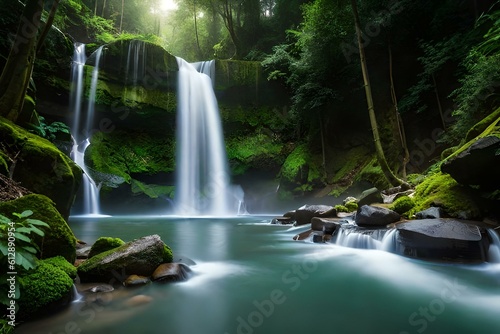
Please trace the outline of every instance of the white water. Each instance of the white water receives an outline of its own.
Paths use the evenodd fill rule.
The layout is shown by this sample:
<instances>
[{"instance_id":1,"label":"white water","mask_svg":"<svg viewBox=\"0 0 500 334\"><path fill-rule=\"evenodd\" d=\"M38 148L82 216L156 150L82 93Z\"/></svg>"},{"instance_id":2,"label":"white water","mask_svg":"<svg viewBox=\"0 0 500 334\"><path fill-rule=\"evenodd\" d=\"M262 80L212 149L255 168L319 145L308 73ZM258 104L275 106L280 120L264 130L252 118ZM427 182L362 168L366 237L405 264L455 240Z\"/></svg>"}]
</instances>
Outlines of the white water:
<instances>
[{"instance_id":1,"label":"white water","mask_svg":"<svg viewBox=\"0 0 500 334\"><path fill-rule=\"evenodd\" d=\"M74 113L74 121L72 129L72 135L74 139L74 144L71 156L74 162L84 170L82 187L83 189L83 215L100 215L99 195L100 185L97 185L91 177L85 164L84 158L85 152L90 143L89 136L91 135L94 115L97 83L99 72L99 64L102 52L102 46L96 50L96 56L95 65L92 74L91 84L87 109L87 115L83 123L82 104L82 99L84 88L84 77L83 79L84 66L86 61L84 44L76 44L73 60L72 69L72 76L71 107Z\"/></svg>"},{"instance_id":2,"label":"white water","mask_svg":"<svg viewBox=\"0 0 500 334\"><path fill-rule=\"evenodd\" d=\"M176 162L177 166L175 202L176 206L176 214L183 216L232 216L241 213L244 194L240 187L232 186L229 181L229 174L221 124L217 102L213 89L211 76L214 72L214 61L197 63L193 66L181 58L177 58L179 69L178 89L177 134L177 153Z\"/></svg>"},{"instance_id":3,"label":"white water","mask_svg":"<svg viewBox=\"0 0 500 334\"><path fill-rule=\"evenodd\" d=\"M370 231L368 234L358 230L353 230L351 231L347 229L341 228L337 233L334 243L340 246L361 249L373 249L382 250L390 252L394 252L396 247L395 244L396 229Z\"/></svg>"},{"instance_id":4,"label":"white water","mask_svg":"<svg viewBox=\"0 0 500 334\"><path fill-rule=\"evenodd\" d=\"M500 263L500 238L498 234L495 230L489 229L487 231L489 236L491 240L489 247L488 254L488 262Z\"/></svg>"}]
</instances>

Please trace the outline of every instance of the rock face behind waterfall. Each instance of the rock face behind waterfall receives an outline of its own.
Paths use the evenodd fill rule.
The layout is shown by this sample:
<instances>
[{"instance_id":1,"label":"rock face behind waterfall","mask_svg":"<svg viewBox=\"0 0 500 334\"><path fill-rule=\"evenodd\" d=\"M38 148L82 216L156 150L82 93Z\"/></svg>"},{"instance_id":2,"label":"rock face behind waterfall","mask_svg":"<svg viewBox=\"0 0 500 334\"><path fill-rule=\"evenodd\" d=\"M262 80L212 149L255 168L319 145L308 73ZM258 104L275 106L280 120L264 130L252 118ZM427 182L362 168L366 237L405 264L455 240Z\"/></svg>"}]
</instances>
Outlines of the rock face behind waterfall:
<instances>
[{"instance_id":1,"label":"rock face behind waterfall","mask_svg":"<svg viewBox=\"0 0 500 334\"><path fill-rule=\"evenodd\" d=\"M166 262L165 255L165 245L158 235L151 235L132 241L112 250L96 255L85 262L78 267L78 274L82 282L107 282L114 279L119 279L124 276L132 274L146 276L150 276L161 263Z\"/></svg>"}]
</instances>

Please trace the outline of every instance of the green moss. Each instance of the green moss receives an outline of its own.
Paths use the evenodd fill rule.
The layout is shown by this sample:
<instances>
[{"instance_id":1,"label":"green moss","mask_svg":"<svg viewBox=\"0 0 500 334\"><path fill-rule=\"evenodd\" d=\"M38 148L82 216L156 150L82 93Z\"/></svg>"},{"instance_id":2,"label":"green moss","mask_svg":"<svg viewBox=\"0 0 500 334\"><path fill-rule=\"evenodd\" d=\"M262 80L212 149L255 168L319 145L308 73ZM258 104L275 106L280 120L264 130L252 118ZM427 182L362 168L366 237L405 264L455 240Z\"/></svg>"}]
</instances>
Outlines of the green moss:
<instances>
[{"instance_id":1,"label":"green moss","mask_svg":"<svg viewBox=\"0 0 500 334\"><path fill-rule=\"evenodd\" d=\"M137 132L131 131L116 130L108 134L100 132L95 134L91 139L91 143L86 152L87 164L98 172L120 176L126 180L126 182L131 182L131 174L137 173L151 175L163 172L173 172L175 163L175 143L173 138L161 137L146 132L138 131Z\"/></svg>"},{"instance_id":2,"label":"green moss","mask_svg":"<svg viewBox=\"0 0 500 334\"><path fill-rule=\"evenodd\" d=\"M474 198L467 189L460 185L450 176L439 172L440 173L431 174L426 177L423 182L416 187L414 199L415 205L408 214L411 215L415 213L426 209L432 206L438 206L444 209L445 212L452 217L472 219L481 217L481 212L476 203Z\"/></svg>"},{"instance_id":3,"label":"green moss","mask_svg":"<svg viewBox=\"0 0 500 334\"><path fill-rule=\"evenodd\" d=\"M498 121L500 117L500 107L493 112L482 120L473 126L468 132L466 136L465 141L468 142L478 136L487 129L490 125L494 123L498 123Z\"/></svg>"},{"instance_id":4,"label":"green moss","mask_svg":"<svg viewBox=\"0 0 500 334\"><path fill-rule=\"evenodd\" d=\"M373 157L371 161L363 167L357 175L356 180L364 180L369 182L373 184L376 188L381 189L387 189L391 187L384 174L381 168L378 164L376 157Z\"/></svg>"},{"instance_id":5,"label":"green moss","mask_svg":"<svg viewBox=\"0 0 500 334\"><path fill-rule=\"evenodd\" d=\"M173 253L171 249L168 245L165 244L164 247L163 258L163 262L165 263L169 263L173 261Z\"/></svg>"},{"instance_id":6,"label":"green moss","mask_svg":"<svg viewBox=\"0 0 500 334\"><path fill-rule=\"evenodd\" d=\"M335 205L334 207L337 213L338 212L350 212L348 208L346 206L342 205Z\"/></svg>"},{"instance_id":7,"label":"green moss","mask_svg":"<svg viewBox=\"0 0 500 334\"><path fill-rule=\"evenodd\" d=\"M297 178L306 171L308 161L310 160L310 154L308 148L306 144L301 144L294 149L288 156L285 161L281 169L280 173L283 178L291 182L297 181Z\"/></svg>"},{"instance_id":8,"label":"green moss","mask_svg":"<svg viewBox=\"0 0 500 334\"><path fill-rule=\"evenodd\" d=\"M43 221L50 225L50 229L46 229L44 238L38 236L34 239L41 251L40 258L48 258L58 256L63 256L68 262L73 263L76 257L76 251L75 249L76 239L73 233L64 219L56 209L53 202L47 196L36 194L30 194L14 200L0 203L0 214L10 218L13 212L19 213L28 210L32 210L33 214L31 218Z\"/></svg>"},{"instance_id":9,"label":"green moss","mask_svg":"<svg viewBox=\"0 0 500 334\"><path fill-rule=\"evenodd\" d=\"M62 270L53 264L40 261L37 267L26 274L18 277L21 287L20 299L18 303L20 310L23 314L30 315L43 310L54 303L68 296L72 288L73 280Z\"/></svg>"},{"instance_id":10,"label":"green moss","mask_svg":"<svg viewBox=\"0 0 500 334\"><path fill-rule=\"evenodd\" d=\"M347 208L348 212L352 212L357 210L358 208L358 204L356 202L353 201L345 203L345 207Z\"/></svg>"},{"instance_id":11,"label":"green moss","mask_svg":"<svg viewBox=\"0 0 500 334\"><path fill-rule=\"evenodd\" d=\"M7 175L8 175L9 168L8 166L7 159L7 155L5 155L1 150L0 152L0 174Z\"/></svg>"},{"instance_id":12,"label":"green moss","mask_svg":"<svg viewBox=\"0 0 500 334\"><path fill-rule=\"evenodd\" d=\"M68 156L63 153L47 140L35 135L16 125L0 117L0 141L6 144L1 147L5 149L4 154L12 157L17 156L17 162L14 171L13 179L21 184L30 191L37 193L44 194L55 202L57 208L61 213L65 217L69 216L69 211L72 205L82 177L82 171Z\"/></svg>"},{"instance_id":13,"label":"green moss","mask_svg":"<svg viewBox=\"0 0 500 334\"><path fill-rule=\"evenodd\" d=\"M410 210L415 206L415 203L412 198L411 198L407 196L403 196L395 200L389 208L394 211L402 215L403 215Z\"/></svg>"},{"instance_id":14,"label":"green moss","mask_svg":"<svg viewBox=\"0 0 500 334\"><path fill-rule=\"evenodd\" d=\"M232 169L233 175L239 175L245 173L249 168L268 169L274 166L278 166L282 164L284 160L283 151L283 145L264 134L259 133L254 135L228 138L226 141L226 149L228 158Z\"/></svg>"},{"instance_id":15,"label":"green moss","mask_svg":"<svg viewBox=\"0 0 500 334\"><path fill-rule=\"evenodd\" d=\"M132 179L131 182L131 189L133 194L144 194L150 198L154 198L153 199L166 196L166 197L173 198L175 186L169 186L150 184L146 184L136 180Z\"/></svg>"},{"instance_id":16,"label":"green moss","mask_svg":"<svg viewBox=\"0 0 500 334\"><path fill-rule=\"evenodd\" d=\"M77 275L77 270L75 266L67 261L66 259L61 256L57 256L55 257L48 258L42 261L44 262L44 263L52 265L65 272L70 278L75 279Z\"/></svg>"},{"instance_id":17,"label":"green moss","mask_svg":"<svg viewBox=\"0 0 500 334\"><path fill-rule=\"evenodd\" d=\"M253 86L257 86L259 81L262 76L262 69L260 62L252 61L230 60L216 60L216 89L225 89L232 86L241 86L246 85Z\"/></svg>"},{"instance_id":18,"label":"green moss","mask_svg":"<svg viewBox=\"0 0 500 334\"><path fill-rule=\"evenodd\" d=\"M106 237L101 237L96 240L96 241L92 246L90 251L89 254L89 258L110 250L114 249L121 246L125 244L125 243L122 239L118 238Z\"/></svg>"}]
</instances>

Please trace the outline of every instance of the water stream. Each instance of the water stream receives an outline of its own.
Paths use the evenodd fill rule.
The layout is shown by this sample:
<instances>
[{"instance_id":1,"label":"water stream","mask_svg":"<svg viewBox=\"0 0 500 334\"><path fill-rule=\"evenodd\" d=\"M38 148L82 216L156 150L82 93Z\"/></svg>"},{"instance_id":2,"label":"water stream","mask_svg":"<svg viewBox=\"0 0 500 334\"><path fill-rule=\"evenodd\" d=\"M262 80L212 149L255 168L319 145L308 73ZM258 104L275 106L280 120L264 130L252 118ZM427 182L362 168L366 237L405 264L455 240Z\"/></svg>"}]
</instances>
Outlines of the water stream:
<instances>
[{"instance_id":1,"label":"water stream","mask_svg":"<svg viewBox=\"0 0 500 334\"><path fill-rule=\"evenodd\" d=\"M90 144L90 137L93 127L97 82L99 74L99 64L102 52L102 46L97 49L95 53L95 63L92 74L91 83L87 105L86 116L82 111L82 99L84 92L84 66L86 61L84 44L76 44L73 58L72 71L72 81L71 102L70 107L74 113L72 129L72 136L74 141L74 145L71 154L73 161L84 170L82 183L83 195L83 208L82 215L100 215L99 193L100 187L92 178L86 165L84 157L85 151Z\"/></svg>"},{"instance_id":2,"label":"water stream","mask_svg":"<svg viewBox=\"0 0 500 334\"><path fill-rule=\"evenodd\" d=\"M151 234L159 234L164 241L172 247L175 255L193 259L197 264L191 267L196 275L187 282L163 285L153 284L137 289L119 289L107 295L102 293L89 300L71 304L69 308L49 318L21 325L15 332L23 334L54 333L81 333L104 334L114 333L181 334L286 333L291 334L314 333L356 334L461 333L499 333L500 268L498 264L486 263L471 265L447 264L414 260L376 249L355 249L332 244L317 244L293 241L292 237L300 230L283 226L269 225L270 217L247 216L221 219L198 219L163 217L71 218L70 225L77 237L90 243L102 236L116 236L128 240ZM129 301L136 295L145 295L152 298L150 303L131 307Z\"/></svg>"},{"instance_id":3,"label":"water stream","mask_svg":"<svg viewBox=\"0 0 500 334\"><path fill-rule=\"evenodd\" d=\"M230 184L230 178L218 105L213 89L214 61L191 64L180 58L177 58L179 68L178 91L176 172L177 176L175 198L176 214L184 216L234 216L242 211L243 191L238 187Z\"/></svg>"}]
</instances>

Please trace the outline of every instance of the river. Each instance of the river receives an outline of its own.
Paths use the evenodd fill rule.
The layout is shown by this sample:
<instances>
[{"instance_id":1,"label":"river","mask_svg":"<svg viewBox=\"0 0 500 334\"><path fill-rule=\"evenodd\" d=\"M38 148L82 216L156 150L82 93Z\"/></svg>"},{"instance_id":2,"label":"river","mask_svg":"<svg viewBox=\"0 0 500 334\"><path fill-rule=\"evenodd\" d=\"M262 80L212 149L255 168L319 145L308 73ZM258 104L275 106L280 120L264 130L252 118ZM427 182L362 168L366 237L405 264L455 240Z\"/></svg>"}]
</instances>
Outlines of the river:
<instances>
[{"instance_id":1,"label":"river","mask_svg":"<svg viewBox=\"0 0 500 334\"><path fill-rule=\"evenodd\" d=\"M268 224L271 218L263 216L245 216L234 218L113 217L89 218L70 218L70 226L79 239L91 243L101 236L119 237L126 241L152 234L158 234L173 249L175 257L189 258L197 262L192 268L195 275L187 282L168 284L155 284L133 289L118 289L111 293L100 293L96 302L82 300L73 302L68 308L50 317L24 324L15 333L71 334L76 333L109 334L113 333L178 334L328 333L341 334L353 333L396 334L423 333L500 333L500 263L488 263L467 265L426 262L407 258L379 250L354 249L330 244L317 244L293 241L292 237L303 229ZM138 306L129 306L128 301L137 294L151 297L151 302Z\"/></svg>"}]
</instances>

